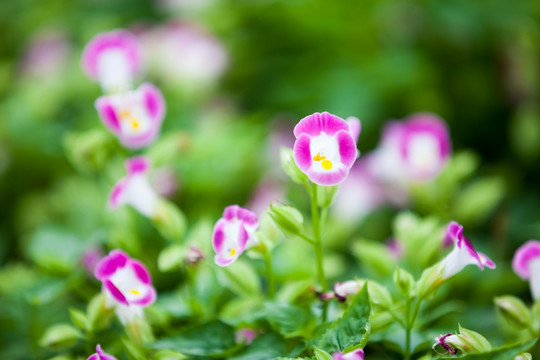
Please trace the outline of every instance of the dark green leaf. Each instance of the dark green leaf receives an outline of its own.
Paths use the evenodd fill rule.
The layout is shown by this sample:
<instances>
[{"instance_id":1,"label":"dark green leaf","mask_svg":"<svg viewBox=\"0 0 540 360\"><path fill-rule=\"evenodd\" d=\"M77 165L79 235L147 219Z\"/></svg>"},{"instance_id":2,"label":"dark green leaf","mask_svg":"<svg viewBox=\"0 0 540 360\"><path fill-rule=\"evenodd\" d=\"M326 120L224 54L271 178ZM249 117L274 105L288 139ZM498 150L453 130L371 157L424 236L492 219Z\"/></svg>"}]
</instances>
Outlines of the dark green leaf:
<instances>
[{"instance_id":1,"label":"dark green leaf","mask_svg":"<svg viewBox=\"0 0 540 360\"><path fill-rule=\"evenodd\" d=\"M235 356L229 358L229 360L265 360L279 358L285 356L296 356L300 353L302 349L297 349L296 347L292 350L288 350L286 342L282 337L275 333L264 333L253 340L253 342L243 351Z\"/></svg>"},{"instance_id":2,"label":"dark green leaf","mask_svg":"<svg viewBox=\"0 0 540 360\"><path fill-rule=\"evenodd\" d=\"M311 318L309 313L305 310L299 307L293 305L282 303L272 303L270 302L265 304L265 316L273 328L285 337L291 337L300 336L308 330Z\"/></svg>"}]
</instances>

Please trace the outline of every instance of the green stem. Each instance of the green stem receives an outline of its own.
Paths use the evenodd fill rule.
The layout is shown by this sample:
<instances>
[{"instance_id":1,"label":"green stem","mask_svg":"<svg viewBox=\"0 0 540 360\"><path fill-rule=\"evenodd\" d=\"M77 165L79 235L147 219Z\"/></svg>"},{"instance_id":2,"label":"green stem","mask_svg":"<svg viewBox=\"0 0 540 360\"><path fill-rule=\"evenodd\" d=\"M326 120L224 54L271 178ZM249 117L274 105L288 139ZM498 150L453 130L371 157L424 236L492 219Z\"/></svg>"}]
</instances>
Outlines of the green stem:
<instances>
[{"instance_id":1,"label":"green stem","mask_svg":"<svg viewBox=\"0 0 540 360\"><path fill-rule=\"evenodd\" d=\"M266 267L266 273L268 284L268 298L273 299L275 295L276 289L276 284L274 275L272 269L272 264L270 251L267 247L264 250L265 263Z\"/></svg>"},{"instance_id":2,"label":"green stem","mask_svg":"<svg viewBox=\"0 0 540 360\"><path fill-rule=\"evenodd\" d=\"M313 240L305 235L300 233L301 234L298 234L299 237L309 243L313 245L314 244L314 240Z\"/></svg>"},{"instance_id":3,"label":"green stem","mask_svg":"<svg viewBox=\"0 0 540 360\"><path fill-rule=\"evenodd\" d=\"M406 345L405 360L410 360L412 355L411 352L411 333L422 302L422 299L418 299L411 318L410 316L409 318L410 312L411 299L410 298L407 300L406 315Z\"/></svg>"},{"instance_id":4,"label":"green stem","mask_svg":"<svg viewBox=\"0 0 540 360\"><path fill-rule=\"evenodd\" d=\"M328 291L328 287L326 279L324 272L323 263L323 255L321 239L320 232L319 211L318 202L318 195L317 186L314 182L312 185L311 202L312 217L313 229L313 235L314 239L313 244L315 252L317 268L317 276L323 292Z\"/></svg>"}]
</instances>

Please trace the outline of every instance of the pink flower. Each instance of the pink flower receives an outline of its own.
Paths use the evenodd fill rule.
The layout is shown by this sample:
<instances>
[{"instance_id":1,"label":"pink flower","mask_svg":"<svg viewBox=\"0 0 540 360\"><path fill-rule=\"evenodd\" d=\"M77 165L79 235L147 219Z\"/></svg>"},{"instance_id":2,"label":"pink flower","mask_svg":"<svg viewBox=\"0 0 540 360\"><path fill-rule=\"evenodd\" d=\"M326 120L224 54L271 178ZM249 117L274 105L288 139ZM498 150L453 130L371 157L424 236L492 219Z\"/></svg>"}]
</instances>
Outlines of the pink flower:
<instances>
[{"instance_id":1,"label":"pink flower","mask_svg":"<svg viewBox=\"0 0 540 360\"><path fill-rule=\"evenodd\" d=\"M133 79L136 74L139 70L141 63L141 57L138 43L134 35L124 30L116 30L114 31L101 33L95 36L86 46L83 51L82 60L82 67L87 76L99 82L105 92L120 92L128 90L132 87Z\"/></svg>"},{"instance_id":2,"label":"pink flower","mask_svg":"<svg viewBox=\"0 0 540 360\"><path fill-rule=\"evenodd\" d=\"M93 274L96 267L99 261L103 258L103 254L100 248L98 247L93 247L93 246L86 249L82 256L82 263L85 269L89 274Z\"/></svg>"},{"instance_id":3,"label":"pink flower","mask_svg":"<svg viewBox=\"0 0 540 360\"><path fill-rule=\"evenodd\" d=\"M524 280L529 280L532 296L535 301L540 299L540 241L536 240L530 240L516 250L513 258L512 265L514 272Z\"/></svg>"},{"instance_id":4,"label":"pink flower","mask_svg":"<svg viewBox=\"0 0 540 360\"><path fill-rule=\"evenodd\" d=\"M95 106L101 119L106 127L116 136L124 146L135 149L144 147L152 143L159 134L165 113L165 102L161 91L153 85L148 83L144 83L136 90L118 94L101 96L96 101Z\"/></svg>"},{"instance_id":5,"label":"pink flower","mask_svg":"<svg viewBox=\"0 0 540 360\"><path fill-rule=\"evenodd\" d=\"M142 317L142 308L152 304L156 299L157 294L153 286L150 274L144 265L138 261L131 258L121 250L113 250L98 263L95 270L95 277L102 282L103 288L107 301L108 307L115 307L118 316L123 323L128 323L136 316Z\"/></svg>"},{"instance_id":6,"label":"pink flower","mask_svg":"<svg viewBox=\"0 0 540 360\"><path fill-rule=\"evenodd\" d=\"M109 196L109 208L115 209L121 206L128 204L137 210L141 214L150 218L154 216L157 204L159 198L151 186L147 178L147 173L150 167L149 161L144 156L131 158L126 160L125 165L127 171L127 175L115 184Z\"/></svg>"},{"instance_id":7,"label":"pink flower","mask_svg":"<svg viewBox=\"0 0 540 360\"><path fill-rule=\"evenodd\" d=\"M21 72L26 75L35 76L42 78L57 78L58 72L64 69L68 62L71 49L67 34L60 30L56 29L41 31L37 33L32 37L31 41L26 50L21 65Z\"/></svg>"},{"instance_id":8,"label":"pink flower","mask_svg":"<svg viewBox=\"0 0 540 360\"><path fill-rule=\"evenodd\" d=\"M426 113L418 113L412 115L402 122L391 122L386 125L380 145L374 152L372 165L374 173L383 182L398 188L405 188L409 182L429 181L437 177L445 166L451 154L451 142L448 130L445 122L434 114Z\"/></svg>"},{"instance_id":9,"label":"pink flower","mask_svg":"<svg viewBox=\"0 0 540 360\"><path fill-rule=\"evenodd\" d=\"M446 279L458 273L466 266L470 264L476 264L482 271L485 266L492 269L496 267L495 263L484 254L477 252L467 238L463 236L463 227L454 221L448 225L447 232L447 237L451 240L454 245L453 249L443 260L441 264L442 274L442 278Z\"/></svg>"},{"instance_id":10,"label":"pink flower","mask_svg":"<svg viewBox=\"0 0 540 360\"><path fill-rule=\"evenodd\" d=\"M98 344L96 347L96 353L90 356L87 360L117 360L115 357L110 355L106 353L102 350L100 345Z\"/></svg>"},{"instance_id":11,"label":"pink flower","mask_svg":"<svg viewBox=\"0 0 540 360\"><path fill-rule=\"evenodd\" d=\"M336 185L342 182L347 176L357 156L356 142L350 132L349 124L345 120L326 112L321 113L315 113L302 119L295 127L294 132L296 139L294 147L294 157L297 165L309 178L313 182L320 185Z\"/></svg>"},{"instance_id":12,"label":"pink flower","mask_svg":"<svg viewBox=\"0 0 540 360\"><path fill-rule=\"evenodd\" d=\"M252 329L248 328L238 330L235 334L235 339L236 343L241 343L247 345L251 344L252 341L257 337L258 333L258 332Z\"/></svg>"},{"instance_id":13,"label":"pink flower","mask_svg":"<svg viewBox=\"0 0 540 360\"><path fill-rule=\"evenodd\" d=\"M332 355L332 359L335 360L364 360L364 351L361 349L357 349L352 351L345 354L341 352L337 352L333 354Z\"/></svg>"},{"instance_id":14,"label":"pink flower","mask_svg":"<svg viewBox=\"0 0 540 360\"><path fill-rule=\"evenodd\" d=\"M258 220L256 214L249 210L236 205L226 207L222 218L218 220L213 231L213 247L216 253L215 259L215 263L220 266L226 266L232 263L248 248L256 243L254 233L258 225Z\"/></svg>"}]
</instances>

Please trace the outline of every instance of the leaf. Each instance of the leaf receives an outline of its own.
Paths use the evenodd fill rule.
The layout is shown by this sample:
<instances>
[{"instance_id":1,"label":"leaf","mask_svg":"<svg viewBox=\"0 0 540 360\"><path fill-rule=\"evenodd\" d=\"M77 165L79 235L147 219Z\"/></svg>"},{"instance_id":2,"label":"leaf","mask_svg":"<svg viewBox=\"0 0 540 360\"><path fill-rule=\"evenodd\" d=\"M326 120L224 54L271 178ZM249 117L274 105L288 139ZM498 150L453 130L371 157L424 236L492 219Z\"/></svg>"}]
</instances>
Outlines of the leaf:
<instances>
[{"instance_id":1,"label":"leaf","mask_svg":"<svg viewBox=\"0 0 540 360\"><path fill-rule=\"evenodd\" d=\"M327 352L316 347L314 347L314 352L317 360L332 360L332 356Z\"/></svg>"},{"instance_id":2,"label":"leaf","mask_svg":"<svg viewBox=\"0 0 540 360\"><path fill-rule=\"evenodd\" d=\"M455 359L478 360L507 360L512 359L516 356L526 351L531 348L535 344L538 339L534 339L522 344L517 344L499 348L493 350L488 352L477 354L468 354L460 356L451 356L439 357L439 359Z\"/></svg>"},{"instance_id":3,"label":"leaf","mask_svg":"<svg viewBox=\"0 0 540 360\"><path fill-rule=\"evenodd\" d=\"M235 332L234 328L220 321L207 323L191 327L175 336L161 339L147 346L153 349L177 351L187 355L198 356L213 356L222 354L235 347Z\"/></svg>"},{"instance_id":4,"label":"leaf","mask_svg":"<svg viewBox=\"0 0 540 360\"><path fill-rule=\"evenodd\" d=\"M259 279L252 266L245 262L241 261L236 261L236 262L227 267L222 268L218 275L219 277L228 288L236 294L240 296L250 296L261 293L260 284Z\"/></svg>"},{"instance_id":5,"label":"leaf","mask_svg":"<svg viewBox=\"0 0 540 360\"><path fill-rule=\"evenodd\" d=\"M71 319L74 325L83 330L87 329L87 326L88 320L86 316L83 312L76 309L70 308L69 311Z\"/></svg>"},{"instance_id":6,"label":"leaf","mask_svg":"<svg viewBox=\"0 0 540 360\"><path fill-rule=\"evenodd\" d=\"M252 343L244 350L240 353L227 359L232 360L263 360L274 359L283 357L287 358L287 356L291 357L297 356L303 350L295 348L292 350L288 351L285 341L282 337L275 333L269 332L261 335L254 339Z\"/></svg>"},{"instance_id":7,"label":"leaf","mask_svg":"<svg viewBox=\"0 0 540 360\"><path fill-rule=\"evenodd\" d=\"M159 253L158 258L158 269L162 272L166 272L179 268L182 264L185 254L185 252L182 245L174 243L166 247Z\"/></svg>"},{"instance_id":8,"label":"leaf","mask_svg":"<svg viewBox=\"0 0 540 360\"><path fill-rule=\"evenodd\" d=\"M310 344L331 353L338 351L345 351L364 346L369 336L369 320L371 308L367 286L366 284L359 293L354 297L352 302L347 309L342 317L320 337L314 339Z\"/></svg>"},{"instance_id":9,"label":"leaf","mask_svg":"<svg viewBox=\"0 0 540 360\"><path fill-rule=\"evenodd\" d=\"M269 302L264 305L266 316L266 318L274 329L280 333L286 338L300 336L304 334L311 320L310 315L306 310L296 306L284 303L275 303Z\"/></svg>"},{"instance_id":10,"label":"leaf","mask_svg":"<svg viewBox=\"0 0 540 360\"><path fill-rule=\"evenodd\" d=\"M82 338L81 332L76 328L69 324L64 324L56 324L48 328L40 340L40 345L48 348L55 349L60 349L68 347L74 344L78 340L76 339Z\"/></svg>"},{"instance_id":11,"label":"leaf","mask_svg":"<svg viewBox=\"0 0 540 360\"><path fill-rule=\"evenodd\" d=\"M477 224L486 218L495 208L504 196L505 190L504 182L500 178L494 177L489 177L476 180L465 188L458 196L454 205L454 217L462 222L470 224Z\"/></svg>"}]
</instances>

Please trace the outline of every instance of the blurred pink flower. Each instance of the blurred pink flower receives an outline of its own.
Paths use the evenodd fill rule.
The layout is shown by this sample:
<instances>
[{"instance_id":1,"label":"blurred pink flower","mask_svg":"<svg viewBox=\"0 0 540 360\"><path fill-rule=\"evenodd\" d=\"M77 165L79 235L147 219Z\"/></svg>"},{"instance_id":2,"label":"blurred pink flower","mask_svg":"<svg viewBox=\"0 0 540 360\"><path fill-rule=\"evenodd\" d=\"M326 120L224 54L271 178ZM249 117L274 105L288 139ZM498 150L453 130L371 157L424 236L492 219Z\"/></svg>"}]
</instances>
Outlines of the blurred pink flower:
<instances>
[{"instance_id":1,"label":"blurred pink flower","mask_svg":"<svg viewBox=\"0 0 540 360\"><path fill-rule=\"evenodd\" d=\"M64 31L57 29L51 29L39 31L34 34L26 48L25 52L20 65L20 70L23 75L34 76L42 78L47 77L55 78L58 74L58 72L63 70L67 64L72 48L67 35Z\"/></svg>"}]
</instances>

